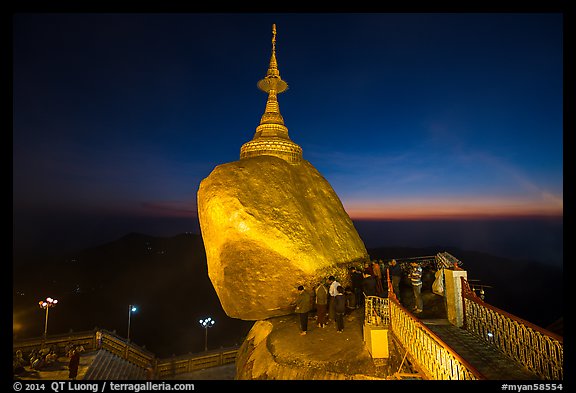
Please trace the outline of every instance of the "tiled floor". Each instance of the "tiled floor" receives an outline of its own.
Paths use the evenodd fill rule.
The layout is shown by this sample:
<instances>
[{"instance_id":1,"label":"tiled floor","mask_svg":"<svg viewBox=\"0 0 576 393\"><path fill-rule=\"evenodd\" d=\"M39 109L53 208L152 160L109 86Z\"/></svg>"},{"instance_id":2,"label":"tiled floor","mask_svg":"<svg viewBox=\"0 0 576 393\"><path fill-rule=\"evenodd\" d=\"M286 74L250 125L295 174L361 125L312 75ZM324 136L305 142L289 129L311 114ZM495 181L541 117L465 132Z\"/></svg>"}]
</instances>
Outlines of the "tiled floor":
<instances>
[{"instance_id":1,"label":"tiled floor","mask_svg":"<svg viewBox=\"0 0 576 393\"><path fill-rule=\"evenodd\" d=\"M512 361L496 348L486 344L480 339L471 333L448 323L438 323L438 321L432 321L428 322L424 321L425 324L446 343L452 347L456 352L490 380L532 380L538 378L520 365Z\"/></svg>"}]
</instances>

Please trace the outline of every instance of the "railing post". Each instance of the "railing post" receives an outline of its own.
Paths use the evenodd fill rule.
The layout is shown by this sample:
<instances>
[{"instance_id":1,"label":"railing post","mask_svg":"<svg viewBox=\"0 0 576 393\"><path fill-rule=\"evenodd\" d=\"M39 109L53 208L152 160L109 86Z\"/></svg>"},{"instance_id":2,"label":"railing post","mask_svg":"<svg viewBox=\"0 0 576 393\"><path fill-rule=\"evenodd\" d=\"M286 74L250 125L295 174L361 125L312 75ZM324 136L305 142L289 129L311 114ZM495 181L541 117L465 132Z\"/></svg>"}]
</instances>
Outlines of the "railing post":
<instances>
[{"instance_id":1,"label":"railing post","mask_svg":"<svg viewBox=\"0 0 576 393\"><path fill-rule=\"evenodd\" d=\"M448 320L454 325L458 327L462 327L464 323L464 305L462 295L462 277L467 278L467 272L459 268L455 268L454 270L450 269L444 269L445 285L445 296Z\"/></svg>"}]
</instances>

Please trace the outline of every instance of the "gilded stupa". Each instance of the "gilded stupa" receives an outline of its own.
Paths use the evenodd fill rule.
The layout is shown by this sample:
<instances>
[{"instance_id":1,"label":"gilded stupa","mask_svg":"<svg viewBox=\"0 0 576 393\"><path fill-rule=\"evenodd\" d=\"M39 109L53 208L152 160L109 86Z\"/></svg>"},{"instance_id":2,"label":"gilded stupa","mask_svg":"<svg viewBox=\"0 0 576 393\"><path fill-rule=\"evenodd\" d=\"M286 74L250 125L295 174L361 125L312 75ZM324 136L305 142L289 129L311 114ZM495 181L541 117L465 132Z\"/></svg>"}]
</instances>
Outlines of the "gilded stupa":
<instances>
[{"instance_id":1,"label":"gilded stupa","mask_svg":"<svg viewBox=\"0 0 576 393\"><path fill-rule=\"evenodd\" d=\"M294 306L294 291L300 284L313 289L325 276L334 275L345 283L348 275L347 266L368 259L367 251L335 191L313 165L302 157L302 148L290 140L278 105L277 94L284 92L288 86L280 77L276 59L276 28L273 24L272 55L266 77L258 82L257 87L268 94L265 112L260 121L253 139L242 146L239 160L218 165L200 184L197 194L198 216L207 260L209 277L217 293L223 309L229 317L247 320L261 320L272 317L292 314Z\"/></svg>"},{"instance_id":2,"label":"gilded stupa","mask_svg":"<svg viewBox=\"0 0 576 393\"><path fill-rule=\"evenodd\" d=\"M286 82L281 79L276 58L276 25L273 23L272 32L272 52L269 67L266 76L257 83L257 87L268 95L265 112L262 116L259 124L252 140L242 145L240 156L241 159L254 157L264 155L269 155L281 158L290 163L299 163L302 159L302 148L291 140L288 134L288 128L284 125L284 120L280 112L277 95L287 90L288 86Z\"/></svg>"}]
</instances>

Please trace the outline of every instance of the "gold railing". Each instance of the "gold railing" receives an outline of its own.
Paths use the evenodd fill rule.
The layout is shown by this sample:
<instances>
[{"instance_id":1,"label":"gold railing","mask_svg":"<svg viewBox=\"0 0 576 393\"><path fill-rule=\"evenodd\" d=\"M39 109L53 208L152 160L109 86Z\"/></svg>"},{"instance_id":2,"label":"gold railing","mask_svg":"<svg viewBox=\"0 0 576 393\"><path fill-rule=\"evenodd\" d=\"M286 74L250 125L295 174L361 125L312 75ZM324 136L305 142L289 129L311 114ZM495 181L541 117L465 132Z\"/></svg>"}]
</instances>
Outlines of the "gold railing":
<instances>
[{"instance_id":1,"label":"gold railing","mask_svg":"<svg viewBox=\"0 0 576 393\"><path fill-rule=\"evenodd\" d=\"M410 313L395 299L391 298L389 302L390 325L392 332L427 379L438 380L469 380L486 379L481 373L442 341L438 336Z\"/></svg>"},{"instance_id":2,"label":"gold railing","mask_svg":"<svg viewBox=\"0 0 576 393\"><path fill-rule=\"evenodd\" d=\"M388 323L393 334L411 357L416 367L424 374L427 379L440 380L469 380L486 379L481 373L446 344L433 332L419 320L410 313L401 305L393 291L388 268L386 274L388 289L388 298L380 298L371 296L366 299L365 312L365 323L369 324Z\"/></svg>"},{"instance_id":3,"label":"gold railing","mask_svg":"<svg viewBox=\"0 0 576 393\"><path fill-rule=\"evenodd\" d=\"M464 328L468 331L473 333L486 342L496 347L512 359L521 364L542 378L552 380L563 380L563 338L553 333L486 303L479 298L471 289L467 281L462 277L462 293L464 305Z\"/></svg>"}]
</instances>

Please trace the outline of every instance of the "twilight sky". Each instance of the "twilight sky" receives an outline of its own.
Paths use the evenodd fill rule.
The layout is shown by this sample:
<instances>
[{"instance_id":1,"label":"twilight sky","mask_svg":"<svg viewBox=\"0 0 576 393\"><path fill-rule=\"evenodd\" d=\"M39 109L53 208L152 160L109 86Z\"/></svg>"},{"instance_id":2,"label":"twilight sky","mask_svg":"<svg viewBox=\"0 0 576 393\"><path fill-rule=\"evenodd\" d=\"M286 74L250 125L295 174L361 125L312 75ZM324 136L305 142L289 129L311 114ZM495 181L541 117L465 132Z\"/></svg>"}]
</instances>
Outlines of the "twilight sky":
<instances>
[{"instance_id":1,"label":"twilight sky","mask_svg":"<svg viewBox=\"0 0 576 393\"><path fill-rule=\"evenodd\" d=\"M352 219L410 219L545 216L563 216L563 22L561 13L389 13L171 14L21 13L13 18L13 203L15 239L39 238L33 227L52 232L59 224L88 226L130 220L195 218L198 185L217 165L238 160L241 145L252 139L268 98L255 85L266 73L271 52L271 26L277 24L277 58L281 76L290 87L277 98L291 139L303 148L303 155L329 180Z\"/></svg>"}]
</instances>

